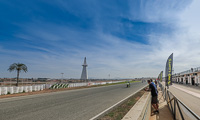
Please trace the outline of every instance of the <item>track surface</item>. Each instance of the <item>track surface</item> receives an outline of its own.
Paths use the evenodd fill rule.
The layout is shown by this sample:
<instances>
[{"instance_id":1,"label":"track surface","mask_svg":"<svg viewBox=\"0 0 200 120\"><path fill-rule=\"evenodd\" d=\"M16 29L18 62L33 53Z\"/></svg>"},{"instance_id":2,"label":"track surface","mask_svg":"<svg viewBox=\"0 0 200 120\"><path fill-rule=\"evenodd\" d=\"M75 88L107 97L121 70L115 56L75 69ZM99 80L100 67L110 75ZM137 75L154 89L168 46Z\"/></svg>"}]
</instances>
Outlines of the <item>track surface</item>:
<instances>
[{"instance_id":1,"label":"track surface","mask_svg":"<svg viewBox=\"0 0 200 120\"><path fill-rule=\"evenodd\" d=\"M103 87L90 88L74 90L58 92L56 93L48 93L44 94L27 96L12 98L1 99L0 102L0 120L87 120L93 117L99 113L103 111L129 95L138 90L142 87L143 87L148 84L147 83L143 83L139 82L140 83L132 83L130 88L125 88L125 84L115 85Z\"/></svg>"},{"instance_id":2,"label":"track surface","mask_svg":"<svg viewBox=\"0 0 200 120\"><path fill-rule=\"evenodd\" d=\"M198 97L185 92L172 86L170 86L169 89L176 97L180 100L195 113L200 116L200 98ZM174 84L174 86L181 88L187 91L191 91L196 93L199 94L200 94L200 93L199 89L195 89L191 87L187 87L182 85Z\"/></svg>"}]
</instances>

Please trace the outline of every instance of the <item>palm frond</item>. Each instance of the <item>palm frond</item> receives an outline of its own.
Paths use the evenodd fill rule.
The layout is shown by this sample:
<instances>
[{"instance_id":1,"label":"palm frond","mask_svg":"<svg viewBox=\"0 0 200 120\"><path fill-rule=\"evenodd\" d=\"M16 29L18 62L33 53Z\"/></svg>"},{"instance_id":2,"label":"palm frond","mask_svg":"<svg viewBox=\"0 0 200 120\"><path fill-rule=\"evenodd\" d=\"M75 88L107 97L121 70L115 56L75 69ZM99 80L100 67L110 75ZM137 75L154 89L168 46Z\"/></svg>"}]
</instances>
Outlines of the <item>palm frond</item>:
<instances>
[{"instance_id":1,"label":"palm frond","mask_svg":"<svg viewBox=\"0 0 200 120\"><path fill-rule=\"evenodd\" d=\"M10 65L8 69L8 71L12 72L13 71L17 71L21 72L22 71L27 72L28 70L26 65L22 63L14 63Z\"/></svg>"}]
</instances>

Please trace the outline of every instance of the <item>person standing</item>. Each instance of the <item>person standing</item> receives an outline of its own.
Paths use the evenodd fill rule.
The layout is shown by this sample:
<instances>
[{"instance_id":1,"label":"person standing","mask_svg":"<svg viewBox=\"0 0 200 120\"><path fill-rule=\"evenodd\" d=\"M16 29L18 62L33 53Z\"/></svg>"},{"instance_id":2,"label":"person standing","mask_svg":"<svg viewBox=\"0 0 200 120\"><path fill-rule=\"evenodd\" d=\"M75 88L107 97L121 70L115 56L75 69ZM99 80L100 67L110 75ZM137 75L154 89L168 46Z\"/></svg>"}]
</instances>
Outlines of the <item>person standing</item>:
<instances>
[{"instance_id":1,"label":"person standing","mask_svg":"<svg viewBox=\"0 0 200 120\"><path fill-rule=\"evenodd\" d=\"M153 84L150 79L149 81L148 79L149 88L145 90L147 91L151 91L151 94L152 98L151 103L155 110L154 112L155 112L159 113L159 109L158 100L158 94L156 86L154 85Z\"/></svg>"},{"instance_id":2,"label":"person standing","mask_svg":"<svg viewBox=\"0 0 200 120\"><path fill-rule=\"evenodd\" d=\"M157 93L158 95L157 85L154 83L152 79L150 79L151 84L155 87Z\"/></svg>"},{"instance_id":3,"label":"person standing","mask_svg":"<svg viewBox=\"0 0 200 120\"><path fill-rule=\"evenodd\" d=\"M157 89L157 80L155 80L155 83Z\"/></svg>"},{"instance_id":4,"label":"person standing","mask_svg":"<svg viewBox=\"0 0 200 120\"><path fill-rule=\"evenodd\" d=\"M157 89L156 85L155 84L151 78L150 81L156 88Z\"/></svg>"}]
</instances>

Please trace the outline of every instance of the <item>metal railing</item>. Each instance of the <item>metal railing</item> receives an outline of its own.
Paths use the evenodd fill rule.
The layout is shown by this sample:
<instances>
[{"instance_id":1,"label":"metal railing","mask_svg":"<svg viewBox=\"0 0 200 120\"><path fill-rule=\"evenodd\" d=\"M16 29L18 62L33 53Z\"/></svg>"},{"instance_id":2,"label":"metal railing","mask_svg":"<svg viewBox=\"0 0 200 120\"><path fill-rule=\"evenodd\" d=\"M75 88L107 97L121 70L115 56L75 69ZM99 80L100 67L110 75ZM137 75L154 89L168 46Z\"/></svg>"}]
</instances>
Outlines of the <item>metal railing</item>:
<instances>
[{"instance_id":1,"label":"metal railing","mask_svg":"<svg viewBox=\"0 0 200 120\"><path fill-rule=\"evenodd\" d=\"M160 82L159 84L161 89L162 90L164 99L166 100L169 108L172 113L175 120L200 120L200 117L196 114L181 101L171 92L165 88L163 86Z\"/></svg>"},{"instance_id":2,"label":"metal railing","mask_svg":"<svg viewBox=\"0 0 200 120\"><path fill-rule=\"evenodd\" d=\"M189 73L199 72L200 71L200 67L196 67L198 68L194 68L191 70L192 69L184 71L179 73L175 73L178 75L191 74Z\"/></svg>"}]
</instances>

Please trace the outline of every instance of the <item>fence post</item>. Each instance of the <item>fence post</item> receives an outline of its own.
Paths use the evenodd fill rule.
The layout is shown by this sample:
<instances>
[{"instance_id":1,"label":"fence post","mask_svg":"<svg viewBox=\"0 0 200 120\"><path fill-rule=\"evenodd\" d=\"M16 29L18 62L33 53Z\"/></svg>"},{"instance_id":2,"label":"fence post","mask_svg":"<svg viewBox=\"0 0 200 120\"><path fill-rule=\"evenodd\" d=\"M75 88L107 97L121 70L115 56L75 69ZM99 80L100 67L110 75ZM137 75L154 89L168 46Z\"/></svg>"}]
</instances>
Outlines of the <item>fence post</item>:
<instances>
[{"instance_id":1,"label":"fence post","mask_svg":"<svg viewBox=\"0 0 200 120\"><path fill-rule=\"evenodd\" d=\"M172 105L171 101L172 103L168 90L167 92L168 96L171 108L172 114L174 113Z\"/></svg>"},{"instance_id":2,"label":"fence post","mask_svg":"<svg viewBox=\"0 0 200 120\"><path fill-rule=\"evenodd\" d=\"M177 100L177 104L179 111L179 112L181 116L182 120L184 120L184 118L179 105Z\"/></svg>"},{"instance_id":3,"label":"fence post","mask_svg":"<svg viewBox=\"0 0 200 120\"><path fill-rule=\"evenodd\" d=\"M167 101L166 89L166 86L164 92L165 90L164 94L165 92L165 100Z\"/></svg>"},{"instance_id":4,"label":"fence post","mask_svg":"<svg viewBox=\"0 0 200 120\"><path fill-rule=\"evenodd\" d=\"M176 102L177 100L174 96L174 119L176 120Z\"/></svg>"}]
</instances>

